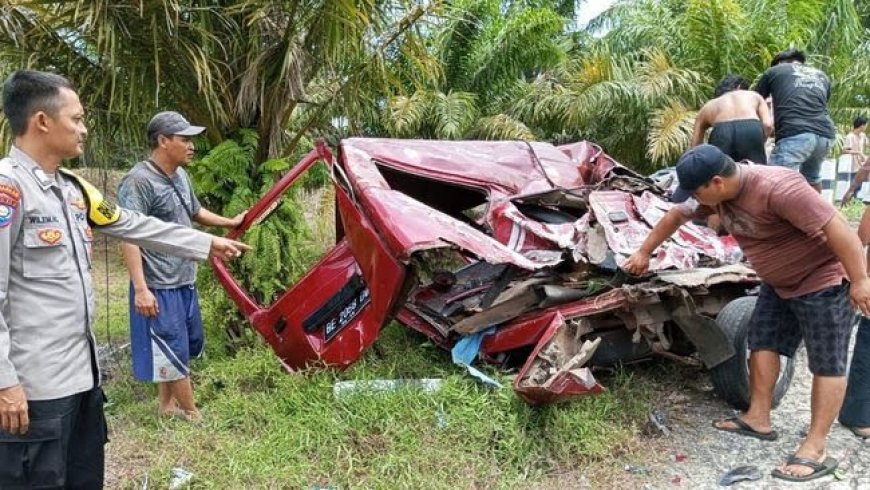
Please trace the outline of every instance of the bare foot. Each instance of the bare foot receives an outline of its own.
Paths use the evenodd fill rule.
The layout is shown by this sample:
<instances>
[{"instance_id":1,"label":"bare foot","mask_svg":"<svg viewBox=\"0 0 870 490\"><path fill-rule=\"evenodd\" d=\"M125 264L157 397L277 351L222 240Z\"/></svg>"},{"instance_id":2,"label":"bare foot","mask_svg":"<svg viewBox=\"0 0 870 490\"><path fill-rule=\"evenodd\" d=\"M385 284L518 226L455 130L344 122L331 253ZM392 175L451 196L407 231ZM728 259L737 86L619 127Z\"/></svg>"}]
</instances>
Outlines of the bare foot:
<instances>
[{"instance_id":1,"label":"bare foot","mask_svg":"<svg viewBox=\"0 0 870 490\"><path fill-rule=\"evenodd\" d=\"M201 412L198 410L187 411L181 410L188 422L195 424L199 424L203 422L203 418Z\"/></svg>"},{"instance_id":2,"label":"bare foot","mask_svg":"<svg viewBox=\"0 0 870 490\"><path fill-rule=\"evenodd\" d=\"M186 411L180 408L176 407L170 410L164 410L162 409L158 411L159 415L165 417L178 418L194 424L200 424L203 420L201 413L197 410L191 411Z\"/></svg>"}]
</instances>

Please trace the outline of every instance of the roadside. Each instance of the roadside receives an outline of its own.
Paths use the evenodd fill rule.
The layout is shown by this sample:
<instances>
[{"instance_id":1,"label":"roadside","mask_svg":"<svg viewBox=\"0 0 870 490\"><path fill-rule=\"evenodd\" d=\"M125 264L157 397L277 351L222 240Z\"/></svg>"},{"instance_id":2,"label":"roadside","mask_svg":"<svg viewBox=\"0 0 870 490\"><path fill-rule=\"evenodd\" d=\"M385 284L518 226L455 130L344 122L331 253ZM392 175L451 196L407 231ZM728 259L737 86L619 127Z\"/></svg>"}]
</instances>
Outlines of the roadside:
<instances>
[{"instance_id":1,"label":"roadside","mask_svg":"<svg viewBox=\"0 0 870 490\"><path fill-rule=\"evenodd\" d=\"M773 413L773 423L780 436L777 441L767 442L718 431L711 426L713 420L731 415L735 412L714 397L711 387L705 378L675 380L662 388L657 399L664 402L656 406L669 416L671 435L659 437L660 457L649 463L639 462L633 471L647 473L644 489L677 488L708 489L719 488L718 481L723 474L739 466L756 465L762 474L762 480L734 484L732 488L815 488L838 489L870 487L870 442L863 442L836 422L829 438L828 453L841 462L835 476L827 476L808 483L792 483L770 477L770 472L797 448L804 431L808 428L811 378L807 369L805 352L803 348L799 354L794 378L790 389L780 405Z\"/></svg>"},{"instance_id":2,"label":"roadside","mask_svg":"<svg viewBox=\"0 0 870 490\"><path fill-rule=\"evenodd\" d=\"M521 403L508 388L496 391L482 389L448 361L450 356L400 327L389 327L378 343L380 350L370 352L360 364L343 373L315 370L288 376L265 346L234 359L204 359L196 365L194 381L209 422L197 428L174 420L158 419L153 411L154 387L130 381L128 353L121 349L108 362L111 430L107 464L107 488L155 488L167 488L174 467L193 472L191 488L390 488L414 486L422 488L716 488L721 474L740 465L756 464L764 477L760 482L736 484L734 488L858 488L870 485L870 451L849 432L835 425L829 452L841 460L841 481L829 476L810 484L791 484L772 479L769 474L796 446L809 420L809 376L802 356L791 389L773 418L781 437L777 442L764 442L715 431L709 423L732 412L714 396L706 372L665 361L629 366L615 375L599 376L610 392L556 406L533 408ZM94 278L98 293L98 337L118 348L127 342L127 276L115 241L95 240ZM441 393L396 392L343 400L333 397L333 384L344 379L444 378ZM653 409L665 415L671 434L658 437L645 418ZM846 215L859 213L864 207L851 206ZM506 376L492 373L507 384Z\"/></svg>"},{"instance_id":3,"label":"roadside","mask_svg":"<svg viewBox=\"0 0 870 490\"><path fill-rule=\"evenodd\" d=\"M715 398L708 378L703 376L674 379L672 383L661 385L656 399L662 401L656 406L669 416L671 435L658 438L660 458L646 464L639 462L638 466L647 477L643 488L678 488L706 489L719 488L718 481L725 473L738 467L748 465L756 466L763 477L759 481L736 483L731 488L754 488L777 489L783 488L824 489L870 488L870 440L863 441L835 422L829 438L828 447L829 455L839 459L839 467L834 476L827 476L808 483L793 483L774 478L770 474L771 470L781 464L797 447L809 425L811 377L807 367L805 349L798 353L795 374L790 388L779 407L773 411L773 424L779 435L778 441L767 442L714 430L711 421L735 414L724 402ZM854 202L841 211L855 227L865 207L861 202Z\"/></svg>"}]
</instances>

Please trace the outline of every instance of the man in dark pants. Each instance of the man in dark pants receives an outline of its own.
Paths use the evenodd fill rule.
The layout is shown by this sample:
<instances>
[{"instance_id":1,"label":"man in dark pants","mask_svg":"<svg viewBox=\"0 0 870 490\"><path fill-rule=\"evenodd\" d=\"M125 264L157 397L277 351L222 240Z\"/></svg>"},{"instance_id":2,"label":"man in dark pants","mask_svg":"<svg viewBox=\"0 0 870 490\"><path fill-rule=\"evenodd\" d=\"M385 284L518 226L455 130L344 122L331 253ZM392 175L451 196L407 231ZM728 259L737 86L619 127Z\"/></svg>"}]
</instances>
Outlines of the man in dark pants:
<instances>
[{"instance_id":1,"label":"man in dark pants","mask_svg":"<svg viewBox=\"0 0 870 490\"><path fill-rule=\"evenodd\" d=\"M716 429L765 440L778 438L770 419L774 389L780 368L780 355L793 356L803 340L806 346L810 370L813 375L810 429L796 452L772 472L774 476L788 480L805 481L831 473L838 463L825 452L827 435L843 401L846 384L845 373L855 306L870 314L870 282L865 267L861 242L840 214L806 183L804 178L795 171L780 167L737 164L712 145L702 145L685 152L677 165L679 186L672 199L677 203L655 226L640 248L628 260L623 268L634 275L648 270L650 256L659 245L693 217L715 212L721 216L723 226L733 235L763 282L748 334L751 399L749 409L738 416L713 422ZM696 202L685 202L692 196Z\"/></svg>"},{"instance_id":2,"label":"man in dark pants","mask_svg":"<svg viewBox=\"0 0 870 490\"><path fill-rule=\"evenodd\" d=\"M849 429L857 436L864 439L870 438L870 318L864 316L860 320L855 339L851 362L848 373L847 387L843 404L838 418L841 425ZM870 207L865 207L858 230L859 237L865 246L870 242Z\"/></svg>"},{"instance_id":3,"label":"man in dark pants","mask_svg":"<svg viewBox=\"0 0 870 490\"><path fill-rule=\"evenodd\" d=\"M67 79L55 74L24 70L13 73L3 85L3 109L15 140L7 158L0 160L0 489L46 488L99 489L103 485L106 430L99 370L92 327L95 317L91 264L92 229L149 248L201 260L212 254L223 258L238 257L246 245L152 218L120 208L105 199L93 186L60 166L64 159L80 156L85 135L84 110L74 89Z\"/></svg>"},{"instance_id":4,"label":"man in dark pants","mask_svg":"<svg viewBox=\"0 0 870 490\"><path fill-rule=\"evenodd\" d=\"M705 103L696 116L690 147L698 146L703 143L706 130L712 127L708 142L717 147L736 161L747 160L757 164L767 164L767 159L764 146L767 137L773 129L773 122L766 101L756 92L748 90L749 84L744 78L734 74L730 74L722 79L717 86L714 93L715 98Z\"/></svg>"},{"instance_id":5,"label":"man in dark pants","mask_svg":"<svg viewBox=\"0 0 870 490\"><path fill-rule=\"evenodd\" d=\"M764 98L772 97L774 117L775 145L768 161L769 165L784 166L801 172L813 188L821 192L821 165L832 144L836 131L827 109L831 83L827 75L818 69L804 65L805 57L803 52L792 49L777 54L754 89Z\"/></svg>"}]
</instances>

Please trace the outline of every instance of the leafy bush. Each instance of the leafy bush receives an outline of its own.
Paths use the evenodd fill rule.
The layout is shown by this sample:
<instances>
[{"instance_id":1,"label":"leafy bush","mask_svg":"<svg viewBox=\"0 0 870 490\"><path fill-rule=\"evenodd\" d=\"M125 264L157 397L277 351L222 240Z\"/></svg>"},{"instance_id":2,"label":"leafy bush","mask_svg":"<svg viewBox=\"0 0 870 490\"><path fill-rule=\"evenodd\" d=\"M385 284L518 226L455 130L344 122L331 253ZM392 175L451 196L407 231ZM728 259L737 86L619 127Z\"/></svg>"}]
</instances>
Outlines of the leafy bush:
<instances>
[{"instance_id":1,"label":"leafy bush","mask_svg":"<svg viewBox=\"0 0 870 490\"><path fill-rule=\"evenodd\" d=\"M252 251L230 264L230 268L246 290L261 304L269 303L283 290L304 273L311 260L317 255L299 198L300 190L321 188L328 180L328 173L323 165L319 165L285 193L274 212L259 224L251 227L240 239L253 247ZM199 160L190 167L198 197L205 207L224 216L234 216L250 208L296 161L295 156L267 161L259 165L255 165L255 154L258 142L256 132L243 129L235 139L229 139L212 148ZM250 345L255 337L250 329L243 327L244 321L234 304L223 294L209 267L200 268L199 286L205 323L212 338L221 338L222 334L227 333L231 352L241 345ZM300 152L307 152L312 146L309 141L300 145ZM212 342L211 349L221 349L225 347ZM219 235L225 230L215 230Z\"/></svg>"}]
</instances>

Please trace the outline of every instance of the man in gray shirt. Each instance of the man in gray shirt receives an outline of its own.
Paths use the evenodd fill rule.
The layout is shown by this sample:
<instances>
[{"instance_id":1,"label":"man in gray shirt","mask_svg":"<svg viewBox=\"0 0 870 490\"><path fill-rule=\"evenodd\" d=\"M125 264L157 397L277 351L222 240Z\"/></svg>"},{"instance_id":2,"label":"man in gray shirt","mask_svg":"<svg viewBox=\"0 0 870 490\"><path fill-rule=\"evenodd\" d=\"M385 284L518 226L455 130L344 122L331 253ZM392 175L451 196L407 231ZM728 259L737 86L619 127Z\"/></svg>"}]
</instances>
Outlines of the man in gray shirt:
<instances>
[{"instance_id":1,"label":"man in gray shirt","mask_svg":"<svg viewBox=\"0 0 870 490\"><path fill-rule=\"evenodd\" d=\"M157 251L141 250L134 244L124 243L122 249L131 279L130 293L131 343L134 376L140 380L158 383L158 413L165 415L177 415L191 421L198 421L201 417L194 400L189 367L190 359L201 354L204 344L203 328L195 285L196 265L193 260L169 255ZM222 217L202 207L193 190L184 167L190 163L194 155L192 136L200 134L206 128L191 125L180 113L169 111L156 114L148 124L147 135L151 150L150 158L136 164L123 178L119 187L119 201L125 207L162 220L188 227L194 222L208 226L235 227L242 223L244 212L232 218Z\"/></svg>"},{"instance_id":2,"label":"man in gray shirt","mask_svg":"<svg viewBox=\"0 0 870 490\"><path fill-rule=\"evenodd\" d=\"M775 145L769 159L769 165L783 166L798 170L817 191L821 192L821 166L835 138L835 128L826 107L832 90L829 77L818 69L805 65L805 54L798 50L790 49L777 54L754 88L763 98L772 97L775 134Z\"/></svg>"},{"instance_id":3,"label":"man in gray shirt","mask_svg":"<svg viewBox=\"0 0 870 490\"><path fill-rule=\"evenodd\" d=\"M81 155L85 135L84 110L72 85L63 77L49 73L23 70L14 72L3 84L3 109L15 141L7 158L0 160L0 488L103 488L106 430L99 370L92 327L95 317L91 264L93 230L146 247L201 260L212 254L223 258L238 257L247 245L134 213L107 201L93 186L61 167L63 160Z\"/></svg>"}]
</instances>

